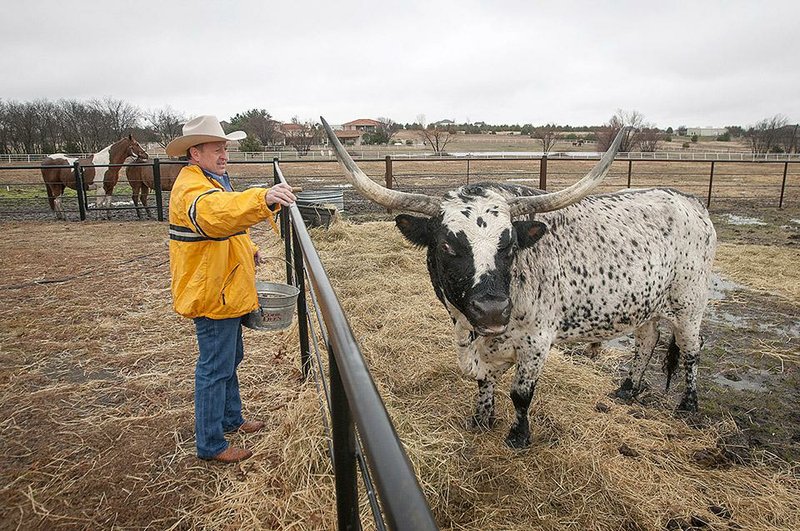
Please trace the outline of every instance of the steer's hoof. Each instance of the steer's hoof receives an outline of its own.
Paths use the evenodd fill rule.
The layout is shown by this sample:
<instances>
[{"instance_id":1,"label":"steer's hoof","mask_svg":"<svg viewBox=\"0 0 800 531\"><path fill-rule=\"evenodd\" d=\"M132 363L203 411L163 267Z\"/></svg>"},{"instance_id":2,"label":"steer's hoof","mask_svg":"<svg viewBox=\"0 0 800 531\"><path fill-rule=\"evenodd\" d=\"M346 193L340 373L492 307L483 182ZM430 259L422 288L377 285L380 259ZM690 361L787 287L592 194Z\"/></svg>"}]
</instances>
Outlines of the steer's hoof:
<instances>
[{"instance_id":1,"label":"steer's hoof","mask_svg":"<svg viewBox=\"0 0 800 531\"><path fill-rule=\"evenodd\" d=\"M681 401L676 409L676 413L694 413L698 411L698 404L697 397L690 395L684 395Z\"/></svg>"},{"instance_id":2,"label":"steer's hoof","mask_svg":"<svg viewBox=\"0 0 800 531\"><path fill-rule=\"evenodd\" d=\"M506 444L511 448L516 449L523 449L527 448L531 445L530 434L529 432L524 432L511 430L505 440Z\"/></svg>"},{"instance_id":3,"label":"steer's hoof","mask_svg":"<svg viewBox=\"0 0 800 531\"><path fill-rule=\"evenodd\" d=\"M608 396L625 401L631 401L648 388L647 384L643 382L641 388L635 388L632 381L629 379L624 380L618 389L613 392Z\"/></svg>"},{"instance_id":4,"label":"steer's hoof","mask_svg":"<svg viewBox=\"0 0 800 531\"><path fill-rule=\"evenodd\" d=\"M495 427L497 420L494 415L487 417L479 417L474 415L466 419L466 430L473 432L488 431Z\"/></svg>"}]
</instances>

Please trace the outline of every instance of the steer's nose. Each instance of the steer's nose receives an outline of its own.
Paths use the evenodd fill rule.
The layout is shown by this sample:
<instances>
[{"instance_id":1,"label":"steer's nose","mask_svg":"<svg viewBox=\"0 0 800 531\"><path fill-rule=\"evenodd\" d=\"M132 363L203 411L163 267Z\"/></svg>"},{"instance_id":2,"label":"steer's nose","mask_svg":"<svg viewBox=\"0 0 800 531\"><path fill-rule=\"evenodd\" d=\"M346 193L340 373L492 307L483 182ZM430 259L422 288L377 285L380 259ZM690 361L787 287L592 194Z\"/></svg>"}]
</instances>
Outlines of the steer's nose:
<instances>
[{"instance_id":1,"label":"steer's nose","mask_svg":"<svg viewBox=\"0 0 800 531\"><path fill-rule=\"evenodd\" d=\"M511 310L511 305L509 297L499 297L493 296L472 300L469 305L471 316L477 328L485 329L487 332L502 333L505 329L509 321Z\"/></svg>"}]
</instances>

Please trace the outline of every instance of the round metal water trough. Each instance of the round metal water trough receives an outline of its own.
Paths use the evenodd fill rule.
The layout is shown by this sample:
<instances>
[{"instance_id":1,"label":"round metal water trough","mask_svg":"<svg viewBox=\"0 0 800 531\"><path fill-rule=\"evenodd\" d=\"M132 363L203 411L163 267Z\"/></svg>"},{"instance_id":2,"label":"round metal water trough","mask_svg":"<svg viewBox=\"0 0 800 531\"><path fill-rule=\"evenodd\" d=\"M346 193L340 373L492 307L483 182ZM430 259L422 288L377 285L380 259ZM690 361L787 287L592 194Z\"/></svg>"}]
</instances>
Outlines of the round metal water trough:
<instances>
[{"instance_id":1,"label":"round metal water trough","mask_svg":"<svg viewBox=\"0 0 800 531\"><path fill-rule=\"evenodd\" d=\"M339 188L334 189L330 188L304 191L296 194L298 205L310 206L323 205L334 205L340 212L344 211L343 191Z\"/></svg>"}]
</instances>

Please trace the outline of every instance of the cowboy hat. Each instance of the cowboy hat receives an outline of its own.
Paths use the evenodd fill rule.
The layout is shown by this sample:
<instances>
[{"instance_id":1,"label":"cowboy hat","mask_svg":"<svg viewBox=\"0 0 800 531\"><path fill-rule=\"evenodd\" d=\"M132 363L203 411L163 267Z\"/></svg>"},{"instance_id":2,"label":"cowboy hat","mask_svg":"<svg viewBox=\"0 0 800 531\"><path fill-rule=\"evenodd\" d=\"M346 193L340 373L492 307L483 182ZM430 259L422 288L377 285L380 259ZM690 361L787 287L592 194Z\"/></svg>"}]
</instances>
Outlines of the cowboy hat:
<instances>
[{"instance_id":1,"label":"cowboy hat","mask_svg":"<svg viewBox=\"0 0 800 531\"><path fill-rule=\"evenodd\" d=\"M203 115L192 119L184 124L182 130L183 135L171 141L166 148L166 155L174 157L185 155L189 148L203 143L236 140L240 140L246 138L246 133L242 131L236 131L226 135L220 123L216 117L212 115Z\"/></svg>"}]
</instances>

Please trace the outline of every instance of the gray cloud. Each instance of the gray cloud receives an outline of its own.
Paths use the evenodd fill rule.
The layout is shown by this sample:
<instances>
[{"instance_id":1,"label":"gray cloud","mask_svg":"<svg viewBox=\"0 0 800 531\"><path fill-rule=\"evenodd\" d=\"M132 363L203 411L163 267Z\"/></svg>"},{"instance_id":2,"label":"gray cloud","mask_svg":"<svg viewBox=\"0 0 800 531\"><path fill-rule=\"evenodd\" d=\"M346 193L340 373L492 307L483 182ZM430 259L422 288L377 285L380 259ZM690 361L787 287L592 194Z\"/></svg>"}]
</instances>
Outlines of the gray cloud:
<instances>
[{"instance_id":1,"label":"gray cloud","mask_svg":"<svg viewBox=\"0 0 800 531\"><path fill-rule=\"evenodd\" d=\"M204 1L114 3L94 1L64 3L52 1L10 1L0 22L0 72L0 99L116 97L149 109L168 105L191 114L213 113L223 118L252 107L265 107L279 119L310 118L323 114L335 123L358 117L388 116L405 123L424 113L430 119L480 120L496 123L543 123L600 124L619 108L638 111L660 126L749 124L778 112L800 120L800 73L795 56L800 3L776 0L763 5L740 1L676 2L654 6L632 1L610 2L432 2L412 1L385 3L358 1L286 3L247 1L227 3Z\"/></svg>"}]
</instances>

